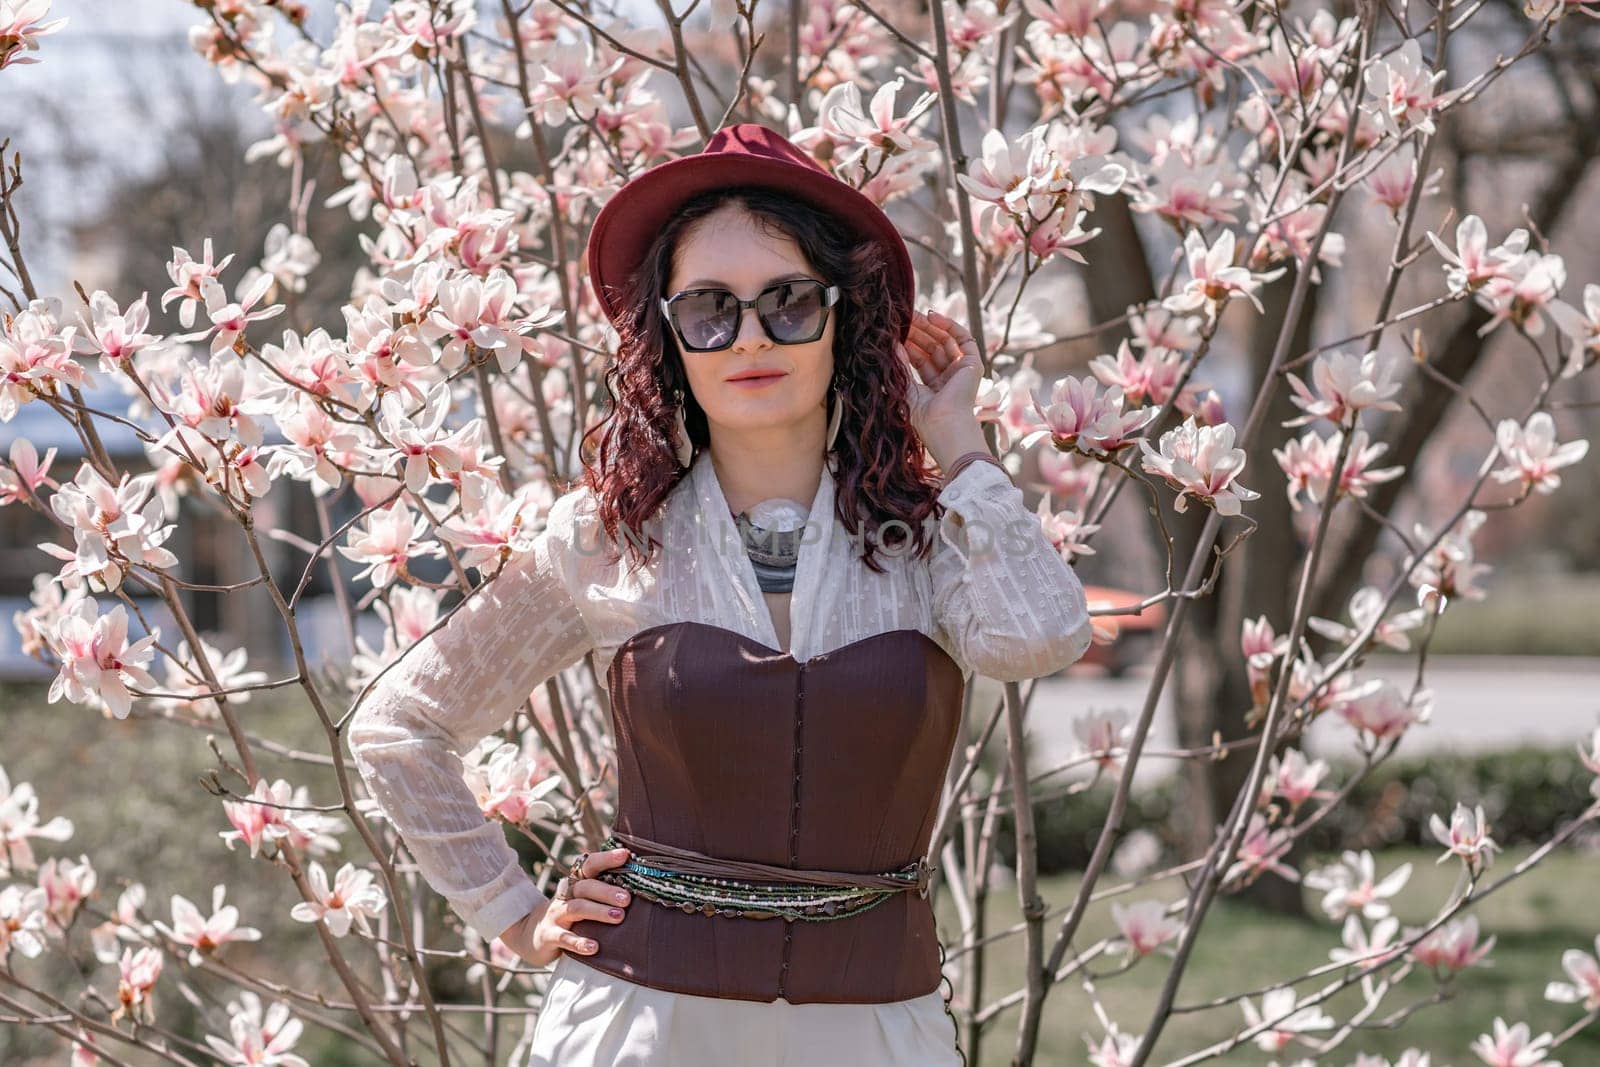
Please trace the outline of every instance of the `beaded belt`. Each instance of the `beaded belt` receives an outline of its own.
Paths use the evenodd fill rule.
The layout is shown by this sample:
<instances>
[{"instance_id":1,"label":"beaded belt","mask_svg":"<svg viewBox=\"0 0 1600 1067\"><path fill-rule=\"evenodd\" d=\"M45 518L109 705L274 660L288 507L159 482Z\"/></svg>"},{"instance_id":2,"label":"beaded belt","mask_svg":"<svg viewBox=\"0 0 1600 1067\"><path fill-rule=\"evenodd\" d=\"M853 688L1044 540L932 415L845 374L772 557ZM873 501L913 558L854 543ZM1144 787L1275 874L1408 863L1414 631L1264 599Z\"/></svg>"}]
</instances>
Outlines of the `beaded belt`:
<instances>
[{"instance_id":1,"label":"beaded belt","mask_svg":"<svg viewBox=\"0 0 1600 1067\"><path fill-rule=\"evenodd\" d=\"M924 856L895 871L876 874L793 869L752 862L722 859L615 831L603 843L603 849L627 847L631 855L622 865L597 874L598 879L624 887L644 898L688 912L750 918L780 918L827 922L859 914L885 901L895 892L912 890L926 898L932 869Z\"/></svg>"}]
</instances>

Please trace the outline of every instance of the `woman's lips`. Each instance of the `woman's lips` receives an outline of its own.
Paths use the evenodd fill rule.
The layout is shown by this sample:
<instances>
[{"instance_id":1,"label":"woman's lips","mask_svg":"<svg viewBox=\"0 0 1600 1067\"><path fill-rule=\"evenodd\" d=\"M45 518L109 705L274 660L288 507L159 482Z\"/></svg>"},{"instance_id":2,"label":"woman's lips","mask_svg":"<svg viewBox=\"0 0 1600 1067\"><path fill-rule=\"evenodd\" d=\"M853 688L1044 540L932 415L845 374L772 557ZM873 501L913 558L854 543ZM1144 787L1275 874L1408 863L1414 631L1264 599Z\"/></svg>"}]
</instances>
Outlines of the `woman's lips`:
<instances>
[{"instance_id":1,"label":"woman's lips","mask_svg":"<svg viewBox=\"0 0 1600 1067\"><path fill-rule=\"evenodd\" d=\"M751 388L758 388L776 382L786 375L780 372L775 372L770 374L728 380L728 384L738 387Z\"/></svg>"}]
</instances>

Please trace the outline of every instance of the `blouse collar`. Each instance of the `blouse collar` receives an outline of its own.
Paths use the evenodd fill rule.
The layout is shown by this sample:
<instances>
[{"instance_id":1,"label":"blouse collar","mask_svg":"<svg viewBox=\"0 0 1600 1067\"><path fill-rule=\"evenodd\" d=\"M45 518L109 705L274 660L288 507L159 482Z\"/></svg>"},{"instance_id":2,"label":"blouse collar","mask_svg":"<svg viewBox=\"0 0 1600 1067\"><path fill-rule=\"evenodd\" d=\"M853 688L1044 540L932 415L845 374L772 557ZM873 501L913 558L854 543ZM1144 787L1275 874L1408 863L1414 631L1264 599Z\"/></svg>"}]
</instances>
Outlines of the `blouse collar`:
<instances>
[{"instance_id":1,"label":"blouse collar","mask_svg":"<svg viewBox=\"0 0 1600 1067\"><path fill-rule=\"evenodd\" d=\"M779 648L776 631L761 592L755 569L745 550L738 526L732 514L708 451L702 450L694 459L690 474L701 521L707 523L711 553L723 563L724 578L747 613L747 622L770 648ZM824 462L819 483L807 513L805 533L799 548L795 580L789 606L791 654L802 661L811 655L811 623L815 602L815 586L835 533L833 456L830 452Z\"/></svg>"}]
</instances>

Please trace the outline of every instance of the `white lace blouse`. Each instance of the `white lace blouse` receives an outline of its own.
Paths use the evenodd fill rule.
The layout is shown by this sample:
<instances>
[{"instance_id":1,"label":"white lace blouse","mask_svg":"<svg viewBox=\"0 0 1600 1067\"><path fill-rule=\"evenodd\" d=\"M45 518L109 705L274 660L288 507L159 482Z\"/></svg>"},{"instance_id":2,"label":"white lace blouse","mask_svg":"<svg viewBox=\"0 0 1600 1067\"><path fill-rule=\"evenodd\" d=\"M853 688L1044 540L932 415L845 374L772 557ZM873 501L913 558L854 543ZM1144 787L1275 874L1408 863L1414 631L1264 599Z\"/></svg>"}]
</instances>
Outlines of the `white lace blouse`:
<instances>
[{"instance_id":1,"label":"white lace blouse","mask_svg":"<svg viewBox=\"0 0 1600 1067\"><path fill-rule=\"evenodd\" d=\"M774 624L709 457L703 451L646 528L663 542L650 564L636 571L605 549L592 490L581 486L557 498L531 550L513 559L433 631L411 646L371 689L347 725L349 753L375 802L398 830L424 879L488 942L545 898L494 821L486 820L463 776L461 755L508 722L539 685L592 651L602 684L617 646L644 628L683 620L717 625L779 650ZM789 605L790 654L799 662L891 629L915 628L939 643L965 671L1004 681L1046 676L1079 659L1089 647L1091 628L1083 586L1004 471L981 461L967 466L938 495L945 507L936 546L925 560L878 550L881 575L858 560L852 535L834 516L834 480L827 463L812 503Z\"/></svg>"}]
</instances>

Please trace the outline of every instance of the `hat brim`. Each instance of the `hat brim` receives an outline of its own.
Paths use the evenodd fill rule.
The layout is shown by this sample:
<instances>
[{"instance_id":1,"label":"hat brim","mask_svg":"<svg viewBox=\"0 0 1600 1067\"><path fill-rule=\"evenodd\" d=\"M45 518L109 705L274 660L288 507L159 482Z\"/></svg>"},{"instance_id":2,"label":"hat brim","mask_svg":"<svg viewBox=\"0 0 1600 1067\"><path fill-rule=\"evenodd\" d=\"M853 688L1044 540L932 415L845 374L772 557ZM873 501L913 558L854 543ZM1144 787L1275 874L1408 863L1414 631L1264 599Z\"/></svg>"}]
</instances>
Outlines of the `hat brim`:
<instances>
[{"instance_id":1,"label":"hat brim","mask_svg":"<svg viewBox=\"0 0 1600 1067\"><path fill-rule=\"evenodd\" d=\"M623 311L623 288L642 261L654 239L684 202L706 191L734 186L753 185L785 192L843 220L884 246L888 256L892 300L903 310L901 321L908 329L915 298L915 281L908 249L898 229L878 205L858 190L822 171L759 156L732 158L723 154L687 156L659 164L629 181L600 209L588 238L588 268L592 286L608 317L615 325Z\"/></svg>"}]
</instances>

